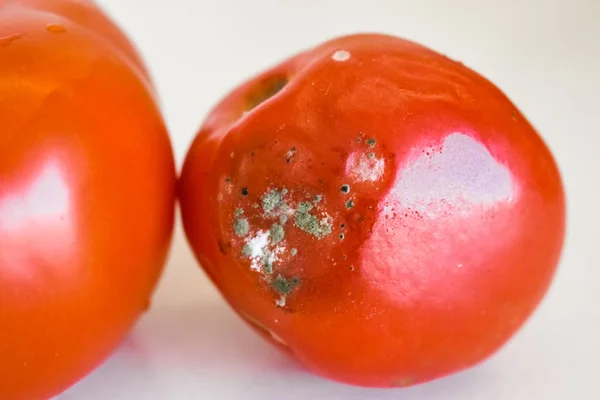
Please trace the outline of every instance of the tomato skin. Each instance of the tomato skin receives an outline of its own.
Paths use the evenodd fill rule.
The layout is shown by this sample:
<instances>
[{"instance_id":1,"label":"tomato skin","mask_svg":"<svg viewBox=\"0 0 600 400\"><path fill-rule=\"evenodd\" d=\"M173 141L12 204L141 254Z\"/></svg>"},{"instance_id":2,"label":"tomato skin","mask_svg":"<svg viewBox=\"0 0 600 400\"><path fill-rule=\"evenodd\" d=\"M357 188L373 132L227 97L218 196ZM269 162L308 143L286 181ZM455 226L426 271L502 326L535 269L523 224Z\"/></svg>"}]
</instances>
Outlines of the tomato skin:
<instances>
[{"instance_id":1,"label":"tomato skin","mask_svg":"<svg viewBox=\"0 0 600 400\"><path fill-rule=\"evenodd\" d=\"M565 229L565 201L560 174L550 152L528 121L496 86L466 67L420 45L397 38L376 34L340 37L290 59L235 89L212 111L188 151L178 186L185 232L199 262L231 307L263 336L320 376L354 385L376 387L409 386L435 379L475 365L500 348L531 315L550 285L560 257Z\"/></svg>"},{"instance_id":2,"label":"tomato skin","mask_svg":"<svg viewBox=\"0 0 600 400\"><path fill-rule=\"evenodd\" d=\"M148 74L133 47L119 30L92 2L67 0L22 0L2 2L0 11L0 200L0 400L46 399L61 392L92 370L121 342L136 320L147 307L167 256L173 229L176 186L175 166L170 142Z\"/></svg>"}]
</instances>

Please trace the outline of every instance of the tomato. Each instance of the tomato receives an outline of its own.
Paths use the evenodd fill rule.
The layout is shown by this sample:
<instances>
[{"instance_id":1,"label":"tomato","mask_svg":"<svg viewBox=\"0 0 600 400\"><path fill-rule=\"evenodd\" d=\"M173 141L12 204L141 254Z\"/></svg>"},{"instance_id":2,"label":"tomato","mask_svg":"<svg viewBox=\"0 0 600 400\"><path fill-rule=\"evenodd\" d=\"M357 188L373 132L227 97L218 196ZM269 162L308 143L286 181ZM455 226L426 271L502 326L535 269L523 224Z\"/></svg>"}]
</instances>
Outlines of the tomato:
<instances>
[{"instance_id":1,"label":"tomato","mask_svg":"<svg viewBox=\"0 0 600 400\"><path fill-rule=\"evenodd\" d=\"M407 386L429 381L475 365L500 348L525 322L542 299L553 278L562 250L565 226L565 201L560 174L548 148L524 116L498 88L469 68L416 43L389 36L372 34L341 37L295 56L241 85L216 106L195 138L186 157L178 188L185 231L197 259L230 306L263 336L316 374L353 385L376 387Z\"/></svg>"},{"instance_id":2,"label":"tomato","mask_svg":"<svg viewBox=\"0 0 600 400\"><path fill-rule=\"evenodd\" d=\"M2 0L0 7L0 400L46 399L57 394L92 370L116 347L148 305L169 248L173 228L176 187L175 166L170 142L148 74L132 45L113 23L91 2L79 0Z\"/></svg>"}]
</instances>

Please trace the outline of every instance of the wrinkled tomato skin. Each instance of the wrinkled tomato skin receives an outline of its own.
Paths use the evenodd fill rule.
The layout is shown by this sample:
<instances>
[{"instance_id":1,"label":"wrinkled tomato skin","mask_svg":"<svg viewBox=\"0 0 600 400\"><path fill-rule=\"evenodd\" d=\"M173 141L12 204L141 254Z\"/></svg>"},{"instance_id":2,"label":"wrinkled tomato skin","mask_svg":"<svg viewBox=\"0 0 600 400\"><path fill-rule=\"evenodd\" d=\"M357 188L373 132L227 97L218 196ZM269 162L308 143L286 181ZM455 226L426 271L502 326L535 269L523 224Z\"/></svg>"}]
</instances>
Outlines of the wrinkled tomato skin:
<instances>
[{"instance_id":1,"label":"wrinkled tomato skin","mask_svg":"<svg viewBox=\"0 0 600 400\"><path fill-rule=\"evenodd\" d=\"M173 228L176 187L175 167L171 146L147 72L131 44L112 22L92 2L67 0L11 0L0 2L0 400L47 399L63 391L102 362L123 339L136 320L147 307L168 253Z\"/></svg>"},{"instance_id":2,"label":"wrinkled tomato skin","mask_svg":"<svg viewBox=\"0 0 600 400\"><path fill-rule=\"evenodd\" d=\"M179 194L186 234L201 265L234 310L266 338L288 352L313 372L334 380L360 386L393 387L419 384L469 367L488 357L512 336L534 310L550 285L560 256L565 228L565 201L561 179L551 153L529 123L505 95L490 82L462 65L419 45L397 38L378 35L354 35L334 40L292 58L237 88L213 110L188 151L180 180Z\"/></svg>"}]
</instances>

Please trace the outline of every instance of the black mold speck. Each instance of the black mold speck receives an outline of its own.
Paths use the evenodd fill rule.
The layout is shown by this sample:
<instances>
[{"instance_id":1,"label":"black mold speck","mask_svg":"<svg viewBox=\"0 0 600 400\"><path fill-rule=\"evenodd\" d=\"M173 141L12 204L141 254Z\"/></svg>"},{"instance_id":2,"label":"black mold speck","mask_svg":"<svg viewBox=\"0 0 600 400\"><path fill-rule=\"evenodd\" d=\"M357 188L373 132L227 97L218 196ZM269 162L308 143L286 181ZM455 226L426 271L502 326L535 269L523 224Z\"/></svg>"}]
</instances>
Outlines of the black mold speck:
<instances>
[{"instance_id":1,"label":"black mold speck","mask_svg":"<svg viewBox=\"0 0 600 400\"><path fill-rule=\"evenodd\" d=\"M339 237L342 241L345 237L345 236L342 232L339 236Z\"/></svg>"},{"instance_id":2,"label":"black mold speck","mask_svg":"<svg viewBox=\"0 0 600 400\"><path fill-rule=\"evenodd\" d=\"M248 193L248 188L245 188L245 187L241 189L241 193L243 197L248 196L249 192Z\"/></svg>"},{"instance_id":3,"label":"black mold speck","mask_svg":"<svg viewBox=\"0 0 600 400\"><path fill-rule=\"evenodd\" d=\"M345 204L346 208L349 209L353 208L354 206L354 202L352 200L348 200Z\"/></svg>"},{"instance_id":4,"label":"black mold speck","mask_svg":"<svg viewBox=\"0 0 600 400\"><path fill-rule=\"evenodd\" d=\"M346 184L345 184L341 186L340 189L341 192L347 194L350 192L350 185Z\"/></svg>"},{"instance_id":5,"label":"black mold speck","mask_svg":"<svg viewBox=\"0 0 600 400\"><path fill-rule=\"evenodd\" d=\"M375 146L376 142L376 140L374 139L369 139L364 142L370 147L373 148Z\"/></svg>"}]
</instances>

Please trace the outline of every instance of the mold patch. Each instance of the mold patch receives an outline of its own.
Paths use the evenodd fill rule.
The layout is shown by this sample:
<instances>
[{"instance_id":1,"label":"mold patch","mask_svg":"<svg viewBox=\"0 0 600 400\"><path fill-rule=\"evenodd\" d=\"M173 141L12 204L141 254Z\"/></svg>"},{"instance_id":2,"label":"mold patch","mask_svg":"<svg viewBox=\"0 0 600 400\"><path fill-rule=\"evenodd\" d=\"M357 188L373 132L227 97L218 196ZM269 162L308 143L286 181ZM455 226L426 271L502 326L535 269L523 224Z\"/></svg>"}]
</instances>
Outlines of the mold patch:
<instances>
[{"instance_id":1,"label":"mold patch","mask_svg":"<svg viewBox=\"0 0 600 400\"><path fill-rule=\"evenodd\" d=\"M314 236L318 239L324 238L332 233L332 225L331 218L324 212L325 216L320 220L314 215L310 213L314 206L308 202L299 203L294 216L294 224L301 230Z\"/></svg>"}]
</instances>

